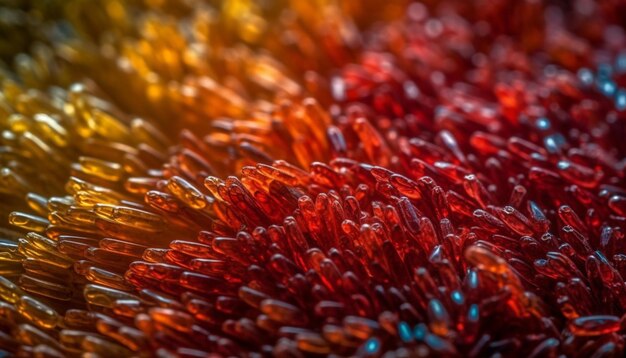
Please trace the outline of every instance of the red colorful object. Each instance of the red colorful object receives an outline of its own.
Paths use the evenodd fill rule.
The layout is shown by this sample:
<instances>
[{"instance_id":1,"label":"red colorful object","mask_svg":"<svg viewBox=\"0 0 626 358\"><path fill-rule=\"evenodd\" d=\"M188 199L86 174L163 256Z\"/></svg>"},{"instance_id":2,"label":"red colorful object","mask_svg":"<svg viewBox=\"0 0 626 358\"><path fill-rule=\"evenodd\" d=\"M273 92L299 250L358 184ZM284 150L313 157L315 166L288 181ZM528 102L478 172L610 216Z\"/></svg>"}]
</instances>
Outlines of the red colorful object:
<instances>
[{"instance_id":1,"label":"red colorful object","mask_svg":"<svg viewBox=\"0 0 626 358\"><path fill-rule=\"evenodd\" d=\"M0 247L0 348L9 355L41 357L76 356L267 356L472 357L495 356L544 357L620 357L625 353L626 320L626 4L620 1L450 1L417 3L364 1L272 2L227 1L222 4L164 1L110 1L92 7L73 0L55 10L27 2L10 7L30 21L2 23L12 32L23 28L42 44L1 50L15 65L6 67L0 101L2 135L0 185L10 223ZM40 38L45 24L54 30L50 38Z\"/></svg>"}]
</instances>

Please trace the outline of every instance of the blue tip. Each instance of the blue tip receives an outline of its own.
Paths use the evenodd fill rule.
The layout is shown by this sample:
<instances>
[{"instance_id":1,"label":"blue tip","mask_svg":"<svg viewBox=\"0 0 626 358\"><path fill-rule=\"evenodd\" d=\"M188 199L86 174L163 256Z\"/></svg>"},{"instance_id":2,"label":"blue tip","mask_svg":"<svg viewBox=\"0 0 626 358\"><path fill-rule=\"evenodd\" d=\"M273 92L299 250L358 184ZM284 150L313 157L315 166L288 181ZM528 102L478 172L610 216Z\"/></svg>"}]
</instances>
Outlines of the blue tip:
<instances>
[{"instance_id":1,"label":"blue tip","mask_svg":"<svg viewBox=\"0 0 626 358\"><path fill-rule=\"evenodd\" d=\"M401 340L406 343L410 342L414 339L413 338L410 326L405 322L400 322L398 325L398 333L400 337Z\"/></svg>"},{"instance_id":2,"label":"blue tip","mask_svg":"<svg viewBox=\"0 0 626 358\"><path fill-rule=\"evenodd\" d=\"M587 68L583 68L579 70L577 75L578 75L579 80L586 86L590 86L593 84L594 78L592 71Z\"/></svg>"},{"instance_id":3,"label":"blue tip","mask_svg":"<svg viewBox=\"0 0 626 358\"><path fill-rule=\"evenodd\" d=\"M626 110L626 89L620 89L617 93L615 97L615 104L616 108L618 111L622 111Z\"/></svg>"},{"instance_id":4,"label":"blue tip","mask_svg":"<svg viewBox=\"0 0 626 358\"><path fill-rule=\"evenodd\" d=\"M611 81L613 80L602 80L598 82L598 86L600 91L606 96L610 97L614 95L617 89L615 82Z\"/></svg>"},{"instance_id":5,"label":"blue tip","mask_svg":"<svg viewBox=\"0 0 626 358\"><path fill-rule=\"evenodd\" d=\"M420 341L423 340L428 332L427 326L424 324L419 324L415 326L414 331L414 335L415 339Z\"/></svg>"},{"instance_id":6,"label":"blue tip","mask_svg":"<svg viewBox=\"0 0 626 358\"><path fill-rule=\"evenodd\" d=\"M464 303L464 296L462 292L457 290L456 290L451 293L451 297L454 303L461 305Z\"/></svg>"},{"instance_id":7,"label":"blue tip","mask_svg":"<svg viewBox=\"0 0 626 358\"><path fill-rule=\"evenodd\" d=\"M536 119L536 125L538 129L543 130L547 130L551 128L551 123L549 119L544 117L543 117Z\"/></svg>"},{"instance_id":8,"label":"blue tip","mask_svg":"<svg viewBox=\"0 0 626 358\"><path fill-rule=\"evenodd\" d=\"M471 321L478 321L480 313L479 312L479 306L476 304L472 304L469 309L468 312L468 319Z\"/></svg>"},{"instance_id":9,"label":"blue tip","mask_svg":"<svg viewBox=\"0 0 626 358\"><path fill-rule=\"evenodd\" d=\"M379 352L381 344L378 338L369 338L365 343L365 349L366 353L371 354L375 354Z\"/></svg>"}]
</instances>

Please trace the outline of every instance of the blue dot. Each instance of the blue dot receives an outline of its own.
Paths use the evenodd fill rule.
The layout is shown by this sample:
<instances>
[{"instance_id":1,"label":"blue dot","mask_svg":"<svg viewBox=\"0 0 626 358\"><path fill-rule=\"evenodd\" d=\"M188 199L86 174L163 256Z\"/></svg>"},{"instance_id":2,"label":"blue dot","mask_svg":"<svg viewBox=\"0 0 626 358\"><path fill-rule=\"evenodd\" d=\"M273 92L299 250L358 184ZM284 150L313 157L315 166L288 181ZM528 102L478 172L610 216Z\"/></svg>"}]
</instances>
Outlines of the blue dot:
<instances>
[{"instance_id":1,"label":"blue dot","mask_svg":"<svg viewBox=\"0 0 626 358\"><path fill-rule=\"evenodd\" d=\"M423 340L428 332L427 326L424 324L419 324L415 326L414 331L414 336L416 340Z\"/></svg>"},{"instance_id":2,"label":"blue dot","mask_svg":"<svg viewBox=\"0 0 626 358\"><path fill-rule=\"evenodd\" d=\"M594 78L592 71L587 68L583 68L578 71L578 77L581 82L586 86L590 86L593 84Z\"/></svg>"},{"instance_id":3,"label":"blue dot","mask_svg":"<svg viewBox=\"0 0 626 358\"><path fill-rule=\"evenodd\" d=\"M550 120L544 117L543 117L536 119L536 125L538 129L543 130L547 130L551 128L551 124Z\"/></svg>"},{"instance_id":4,"label":"blue dot","mask_svg":"<svg viewBox=\"0 0 626 358\"><path fill-rule=\"evenodd\" d=\"M536 152L534 152L530 155L531 159L538 161L546 161L546 157L541 154Z\"/></svg>"},{"instance_id":5,"label":"blue dot","mask_svg":"<svg viewBox=\"0 0 626 358\"><path fill-rule=\"evenodd\" d=\"M566 143L565 139L562 134L558 133L555 133L544 138L544 144L549 153L557 153Z\"/></svg>"},{"instance_id":6,"label":"blue dot","mask_svg":"<svg viewBox=\"0 0 626 358\"><path fill-rule=\"evenodd\" d=\"M617 93L615 97L615 104L616 108L618 111L622 111L626 110L626 89L620 89Z\"/></svg>"},{"instance_id":7,"label":"blue dot","mask_svg":"<svg viewBox=\"0 0 626 358\"><path fill-rule=\"evenodd\" d=\"M412 333L409 325L405 322L400 322L398 325L398 332L400 337L403 342L408 343L406 342L411 342L413 339Z\"/></svg>"},{"instance_id":8,"label":"blue dot","mask_svg":"<svg viewBox=\"0 0 626 358\"><path fill-rule=\"evenodd\" d=\"M557 168L561 170L566 170L570 168L571 167L571 163L567 161L559 161L557 164Z\"/></svg>"},{"instance_id":9,"label":"blue dot","mask_svg":"<svg viewBox=\"0 0 626 358\"><path fill-rule=\"evenodd\" d=\"M451 293L451 297L454 303L461 305L464 303L464 296L462 292L457 290L456 290Z\"/></svg>"},{"instance_id":10,"label":"blue dot","mask_svg":"<svg viewBox=\"0 0 626 358\"><path fill-rule=\"evenodd\" d=\"M472 304L469 309L468 312L468 319L471 321L478 321L479 319L479 306L476 304Z\"/></svg>"},{"instance_id":11,"label":"blue dot","mask_svg":"<svg viewBox=\"0 0 626 358\"><path fill-rule=\"evenodd\" d=\"M616 83L611 80L602 80L598 82L598 86L601 92L605 95L610 97L614 95L617 89Z\"/></svg>"},{"instance_id":12,"label":"blue dot","mask_svg":"<svg viewBox=\"0 0 626 358\"><path fill-rule=\"evenodd\" d=\"M376 354L379 350L381 345L379 340L377 339L379 338L371 338L365 342L365 349L366 353L372 354Z\"/></svg>"},{"instance_id":13,"label":"blue dot","mask_svg":"<svg viewBox=\"0 0 626 358\"><path fill-rule=\"evenodd\" d=\"M429 307L436 316L440 316L444 314L445 313L445 309L442 303L437 299L431 299L429 302Z\"/></svg>"},{"instance_id":14,"label":"blue dot","mask_svg":"<svg viewBox=\"0 0 626 358\"><path fill-rule=\"evenodd\" d=\"M476 271L472 270L470 271L469 271L467 279L469 288L474 288L472 289L478 288L479 284L479 279L477 274Z\"/></svg>"}]
</instances>

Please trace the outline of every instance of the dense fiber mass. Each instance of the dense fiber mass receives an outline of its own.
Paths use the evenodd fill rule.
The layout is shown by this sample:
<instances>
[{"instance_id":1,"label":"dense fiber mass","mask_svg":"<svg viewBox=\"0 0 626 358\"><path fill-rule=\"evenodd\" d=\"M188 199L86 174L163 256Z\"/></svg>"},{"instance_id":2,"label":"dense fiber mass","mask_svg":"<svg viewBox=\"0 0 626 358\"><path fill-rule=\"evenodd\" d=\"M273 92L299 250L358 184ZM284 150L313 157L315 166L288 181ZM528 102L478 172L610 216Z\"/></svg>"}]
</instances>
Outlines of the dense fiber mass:
<instances>
[{"instance_id":1,"label":"dense fiber mass","mask_svg":"<svg viewBox=\"0 0 626 358\"><path fill-rule=\"evenodd\" d=\"M625 355L626 318L626 3L620 0L492 0L488 1L268 0L181 1L169 0L6 0L0 7L0 215L6 219L0 228L0 356L43 357L150 357L259 356L480 357L621 357Z\"/></svg>"}]
</instances>

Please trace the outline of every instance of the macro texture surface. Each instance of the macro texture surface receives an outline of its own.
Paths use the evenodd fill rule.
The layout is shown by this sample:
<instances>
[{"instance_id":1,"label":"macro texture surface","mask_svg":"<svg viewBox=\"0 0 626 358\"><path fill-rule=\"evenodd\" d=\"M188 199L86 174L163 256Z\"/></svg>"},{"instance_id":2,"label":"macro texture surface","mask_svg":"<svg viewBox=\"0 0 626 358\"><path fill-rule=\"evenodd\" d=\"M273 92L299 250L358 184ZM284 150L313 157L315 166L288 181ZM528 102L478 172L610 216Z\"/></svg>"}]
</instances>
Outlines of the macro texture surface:
<instances>
[{"instance_id":1,"label":"macro texture surface","mask_svg":"<svg viewBox=\"0 0 626 358\"><path fill-rule=\"evenodd\" d=\"M318 356L411 357L624 357L626 329L626 1L482 0L469 1L287 0L98 0L0 0L0 356L39 357L314 357Z\"/></svg>"}]
</instances>

